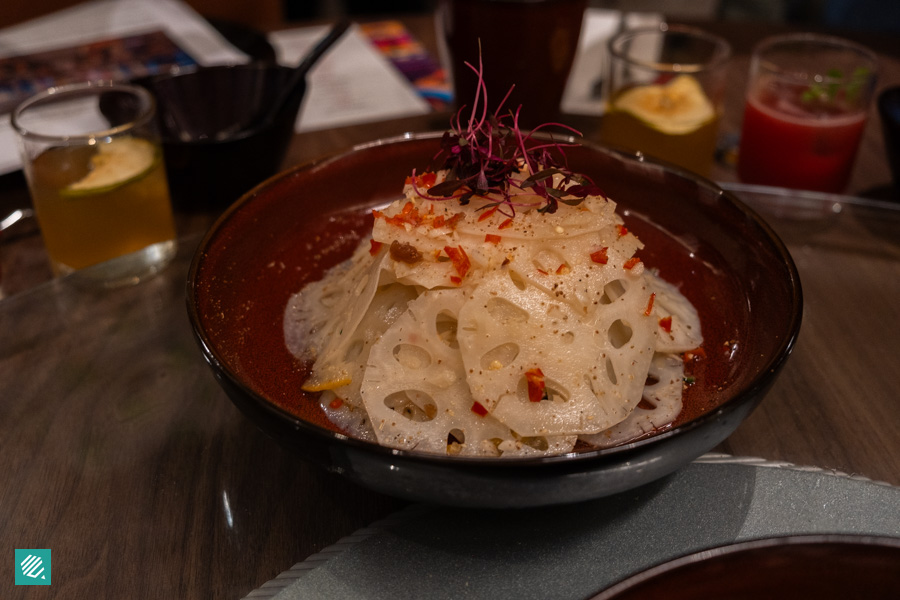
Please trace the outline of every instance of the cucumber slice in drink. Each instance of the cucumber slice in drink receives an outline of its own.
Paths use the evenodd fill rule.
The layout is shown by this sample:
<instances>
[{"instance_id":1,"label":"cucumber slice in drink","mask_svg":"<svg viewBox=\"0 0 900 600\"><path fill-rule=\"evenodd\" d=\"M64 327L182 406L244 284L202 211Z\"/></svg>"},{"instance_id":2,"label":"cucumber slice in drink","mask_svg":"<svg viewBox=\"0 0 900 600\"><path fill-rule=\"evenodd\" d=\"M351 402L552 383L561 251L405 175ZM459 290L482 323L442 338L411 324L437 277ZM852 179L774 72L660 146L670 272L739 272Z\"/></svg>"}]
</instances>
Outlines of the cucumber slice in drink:
<instances>
[{"instance_id":1,"label":"cucumber slice in drink","mask_svg":"<svg viewBox=\"0 0 900 600\"><path fill-rule=\"evenodd\" d=\"M62 190L62 195L73 197L107 192L143 177L153 168L159 157L155 145L144 139L126 137L115 139L108 143L97 145L97 151L90 159L90 170L87 175Z\"/></svg>"}]
</instances>

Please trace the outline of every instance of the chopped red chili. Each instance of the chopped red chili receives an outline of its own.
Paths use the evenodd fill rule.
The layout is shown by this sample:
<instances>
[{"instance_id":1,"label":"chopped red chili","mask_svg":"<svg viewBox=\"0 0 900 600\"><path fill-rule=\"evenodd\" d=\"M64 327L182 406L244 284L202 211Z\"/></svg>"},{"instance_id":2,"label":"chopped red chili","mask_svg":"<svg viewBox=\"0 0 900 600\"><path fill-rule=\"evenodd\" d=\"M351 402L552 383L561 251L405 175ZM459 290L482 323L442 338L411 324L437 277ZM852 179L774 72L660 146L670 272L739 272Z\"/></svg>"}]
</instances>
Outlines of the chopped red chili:
<instances>
[{"instance_id":1,"label":"chopped red chili","mask_svg":"<svg viewBox=\"0 0 900 600\"><path fill-rule=\"evenodd\" d=\"M512 218L508 218L502 222L498 225L498 229L504 229L508 228L512 226L513 222Z\"/></svg>"},{"instance_id":2,"label":"chopped red chili","mask_svg":"<svg viewBox=\"0 0 900 600\"><path fill-rule=\"evenodd\" d=\"M595 263L602 264L608 264L608 248L606 247L601 248L601 249L591 253L590 256L591 260Z\"/></svg>"},{"instance_id":3,"label":"chopped red chili","mask_svg":"<svg viewBox=\"0 0 900 600\"><path fill-rule=\"evenodd\" d=\"M526 371L525 374L527 384L529 401L533 402L540 402L544 396L546 386L543 373L540 368L536 368Z\"/></svg>"},{"instance_id":4,"label":"chopped red chili","mask_svg":"<svg viewBox=\"0 0 900 600\"><path fill-rule=\"evenodd\" d=\"M659 319L659 325L666 333L671 333L672 329L672 316L667 316Z\"/></svg>"},{"instance_id":5,"label":"chopped red chili","mask_svg":"<svg viewBox=\"0 0 900 600\"><path fill-rule=\"evenodd\" d=\"M642 261L637 257L630 257L623 265L624 269L630 270Z\"/></svg>"},{"instance_id":6,"label":"chopped red chili","mask_svg":"<svg viewBox=\"0 0 900 600\"><path fill-rule=\"evenodd\" d=\"M436 181L436 173L432 172L426 172L417 176L413 179L411 176L407 176L405 183L408 184L415 182L415 186L419 188L428 189L434 185Z\"/></svg>"},{"instance_id":7,"label":"chopped red chili","mask_svg":"<svg viewBox=\"0 0 900 600\"><path fill-rule=\"evenodd\" d=\"M484 220L492 216L498 210L498 206L493 206L493 207L484 211L479 215L478 220L479 222Z\"/></svg>"},{"instance_id":8,"label":"chopped red chili","mask_svg":"<svg viewBox=\"0 0 900 600\"><path fill-rule=\"evenodd\" d=\"M370 240L370 255L375 256L380 251L383 246L383 242L378 242L374 240Z\"/></svg>"},{"instance_id":9,"label":"chopped red chili","mask_svg":"<svg viewBox=\"0 0 900 600\"><path fill-rule=\"evenodd\" d=\"M499 244L502 238L498 235L491 234L487 234L485 235L485 239L484 241L488 243Z\"/></svg>"},{"instance_id":10,"label":"chopped red chili","mask_svg":"<svg viewBox=\"0 0 900 600\"><path fill-rule=\"evenodd\" d=\"M340 408L343 404L344 403L343 399L339 397L335 397L329 404L329 407L336 410Z\"/></svg>"},{"instance_id":11,"label":"chopped red chili","mask_svg":"<svg viewBox=\"0 0 900 600\"><path fill-rule=\"evenodd\" d=\"M629 233L628 228L623 225L620 224L616 226L618 233L619 237L623 237Z\"/></svg>"},{"instance_id":12,"label":"chopped red chili","mask_svg":"<svg viewBox=\"0 0 900 600\"><path fill-rule=\"evenodd\" d=\"M462 246L457 247L445 246L444 251L451 260L460 279L465 277L471 266L471 263L468 256Z\"/></svg>"},{"instance_id":13,"label":"chopped red chili","mask_svg":"<svg viewBox=\"0 0 900 600\"><path fill-rule=\"evenodd\" d=\"M649 316L652 312L653 307L655 298L655 293L651 293L648 303L648 304L644 312L644 316Z\"/></svg>"},{"instance_id":14,"label":"chopped red chili","mask_svg":"<svg viewBox=\"0 0 900 600\"><path fill-rule=\"evenodd\" d=\"M472 404L471 410L478 415L483 417L487 415L488 413L487 409L478 401L474 401L473 406Z\"/></svg>"},{"instance_id":15,"label":"chopped red chili","mask_svg":"<svg viewBox=\"0 0 900 600\"><path fill-rule=\"evenodd\" d=\"M692 350L688 351L683 354L683 359L686 363L695 359L704 358L707 356L705 351L701 346Z\"/></svg>"}]
</instances>

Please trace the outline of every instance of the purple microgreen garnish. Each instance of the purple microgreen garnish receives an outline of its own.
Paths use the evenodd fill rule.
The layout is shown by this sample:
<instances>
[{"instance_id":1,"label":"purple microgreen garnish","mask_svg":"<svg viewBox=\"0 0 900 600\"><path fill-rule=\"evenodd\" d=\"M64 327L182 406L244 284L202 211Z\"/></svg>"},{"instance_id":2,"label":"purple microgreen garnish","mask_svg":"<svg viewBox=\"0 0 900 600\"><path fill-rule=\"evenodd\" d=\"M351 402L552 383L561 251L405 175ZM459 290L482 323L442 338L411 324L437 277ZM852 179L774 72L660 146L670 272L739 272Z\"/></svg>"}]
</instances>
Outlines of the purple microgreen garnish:
<instances>
[{"instance_id":1,"label":"purple microgreen garnish","mask_svg":"<svg viewBox=\"0 0 900 600\"><path fill-rule=\"evenodd\" d=\"M520 129L518 123L521 106L514 111L501 112L513 88L509 90L493 112L489 112L487 87L483 75L483 65L479 56L478 67L465 63L479 77L474 100L467 119L463 117L468 105L463 105L450 120L451 128L442 137L438 155L443 161L442 168L448 171L444 181L431 187L426 193L430 199L457 199L462 206L468 204L473 197L500 197L500 201L492 205L502 205L502 213L514 216L516 206L533 206L534 202L518 203L515 197L525 193L542 198L538 211L551 214L557 210L559 202L574 206L580 204L588 195L602 195L598 187L585 176L574 173L568 168L564 148L578 145L570 142L555 141L551 132L549 142L536 142L532 136L536 131L558 126L580 136L577 130L559 123L547 123L534 128L528 135ZM523 166L533 174L521 181L515 177Z\"/></svg>"}]
</instances>

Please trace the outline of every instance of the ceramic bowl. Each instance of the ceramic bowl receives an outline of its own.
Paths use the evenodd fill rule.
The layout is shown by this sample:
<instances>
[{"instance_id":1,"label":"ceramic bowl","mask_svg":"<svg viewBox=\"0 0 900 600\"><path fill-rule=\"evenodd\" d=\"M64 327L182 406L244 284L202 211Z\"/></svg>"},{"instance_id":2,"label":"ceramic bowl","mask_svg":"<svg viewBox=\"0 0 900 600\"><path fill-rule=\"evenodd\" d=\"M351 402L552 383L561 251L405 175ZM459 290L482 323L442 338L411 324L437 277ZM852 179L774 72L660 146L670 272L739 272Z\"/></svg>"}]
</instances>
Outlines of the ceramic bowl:
<instances>
[{"instance_id":1,"label":"ceramic bowl","mask_svg":"<svg viewBox=\"0 0 900 600\"><path fill-rule=\"evenodd\" d=\"M305 90L304 85L271 120L265 122L264 117L292 73L292 68L266 63L201 67L192 71L143 78L134 82L149 89L157 99L157 113L174 208L188 212L213 212L222 210L237 200L241 195L280 170L294 132L294 127Z\"/></svg>"},{"instance_id":2,"label":"ceramic bowl","mask_svg":"<svg viewBox=\"0 0 900 600\"><path fill-rule=\"evenodd\" d=\"M741 542L677 559L635 575L595 596L591 600L706 600L710 598L788 600L807 597L819 600L845 600L849 598L864 598L868 600L888 600L900 597L900 538L841 535L807 535Z\"/></svg>"},{"instance_id":3,"label":"ceramic bowl","mask_svg":"<svg viewBox=\"0 0 900 600\"><path fill-rule=\"evenodd\" d=\"M495 459L440 456L391 449L353 439L335 431L300 387L307 371L286 349L281 323L288 298L306 283L320 278L326 269L348 257L372 219L371 209L399 197L404 179L414 167L422 172L439 150L439 132L379 141L280 174L249 192L223 214L200 243L190 269L187 299L189 316L203 354L230 399L264 431L305 458L380 492L414 500L473 507L518 507L568 503L615 494L663 477L724 441L762 399L789 356L800 328L802 305L799 277L788 251L767 224L731 194L687 172L587 144L566 151L570 167L591 176L616 203L628 226L646 244L641 258L670 281L683 281L682 290L701 313L705 347L711 349L686 397L685 409L673 428L652 437L618 447L543 458Z\"/></svg>"}]
</instances>

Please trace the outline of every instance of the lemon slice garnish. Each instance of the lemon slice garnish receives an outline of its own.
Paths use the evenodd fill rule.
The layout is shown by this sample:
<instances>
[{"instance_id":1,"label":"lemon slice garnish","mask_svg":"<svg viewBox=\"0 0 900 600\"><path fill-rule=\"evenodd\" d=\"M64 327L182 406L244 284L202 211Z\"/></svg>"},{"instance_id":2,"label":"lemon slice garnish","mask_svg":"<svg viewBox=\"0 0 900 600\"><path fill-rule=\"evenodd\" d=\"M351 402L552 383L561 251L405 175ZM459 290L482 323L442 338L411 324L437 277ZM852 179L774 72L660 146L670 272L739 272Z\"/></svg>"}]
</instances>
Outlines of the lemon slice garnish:
<instances>
[{"instance_id":1,"label":"lemon slice garnish","mask_svg":"<svg viewBox=\"0 0 900 600\"><path fill-rule=\"evenodd\" d=\"M74 196L100 193L109 191L140 178L152 169L157 159L156 147L149 141L137 138L117 138L108 143L98 145L96 153L91 157L89 173L81 179L69 185L62 191L64 195Z\"/></svg>"},{"instance_id":2,"label":"lemon slice garnish","mask_svg":"<svg viewBox=\"0 0 900 600\"><path fill-rule=\"evenodd\" d=\"M656 84L636 87L628 90L615 99L613 106L620 111L627 112L665 134L680 135L692 132L715 118L715 110L697 80L689 75L679 75L663 85Z\"/></svg>"}]
</instances>

